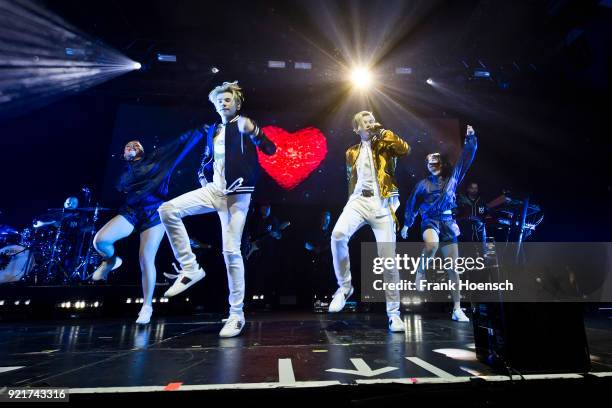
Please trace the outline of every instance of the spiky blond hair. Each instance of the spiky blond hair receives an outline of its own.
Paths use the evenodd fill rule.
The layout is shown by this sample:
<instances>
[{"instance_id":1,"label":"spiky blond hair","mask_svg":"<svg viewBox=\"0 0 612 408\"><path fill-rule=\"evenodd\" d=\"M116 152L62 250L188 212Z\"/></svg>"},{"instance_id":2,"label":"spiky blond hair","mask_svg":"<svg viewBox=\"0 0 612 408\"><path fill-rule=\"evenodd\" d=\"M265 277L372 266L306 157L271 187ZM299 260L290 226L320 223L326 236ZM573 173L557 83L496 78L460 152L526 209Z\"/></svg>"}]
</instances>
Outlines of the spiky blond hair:
<instances>
[{"instance_id":1,"label":"spiky blond hair","mask_svg":"<svg viewBox=\"0 0 612 408\"><path fill-rule=\"evenodd\" d=\"M238 108L240 108L244 100L244 95L241 87L239 85L237 80L233 82L223 82L223 84L216 86L209 94L209 101L214 104L216 98L218 94L227 92L232 93L234 100L236 103Z\"/></svg>"}]
</instances>

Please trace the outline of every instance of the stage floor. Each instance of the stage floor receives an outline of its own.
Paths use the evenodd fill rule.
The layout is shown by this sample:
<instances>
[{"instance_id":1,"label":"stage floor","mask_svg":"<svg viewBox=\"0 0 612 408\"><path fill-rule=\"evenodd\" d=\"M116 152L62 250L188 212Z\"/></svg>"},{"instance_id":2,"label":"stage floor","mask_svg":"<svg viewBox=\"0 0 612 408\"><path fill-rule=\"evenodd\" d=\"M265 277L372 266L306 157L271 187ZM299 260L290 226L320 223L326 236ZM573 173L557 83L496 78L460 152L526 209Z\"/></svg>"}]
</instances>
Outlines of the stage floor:
<instances>
[{"instance_id":1,"label":"stage floor","mask_svg":"<svg viewBox=\"0 0 612 408\"><path fill-rule=\"evenodd\" d=\"M249 314L244 333L238 338L220 339L218 333L222 325L219 316L204 315L181 318L156 319L149 326L141 327L128 320L107 319L33 323L27 322L5 323L0 326L0 385L17 387L68 387L71 393L128 392L175 390L241 389L288 387L318 387L347 384L392 383L420 384L469 382L475 378L491 381L505 381L511 379L504 373L494 372L475 358L472 324L452 322L447 314L406 314L407 333L388 333L384 314L362 313L330 314L266 312ZM603 317L597 320L587 320L587 329L593 364L593 372L600 377L610 376L612 369L612 319ZM524 376L528 378L555 378L550 376ZM579 378L569 372L564 378Z\"/></svg>"}]
</instances>

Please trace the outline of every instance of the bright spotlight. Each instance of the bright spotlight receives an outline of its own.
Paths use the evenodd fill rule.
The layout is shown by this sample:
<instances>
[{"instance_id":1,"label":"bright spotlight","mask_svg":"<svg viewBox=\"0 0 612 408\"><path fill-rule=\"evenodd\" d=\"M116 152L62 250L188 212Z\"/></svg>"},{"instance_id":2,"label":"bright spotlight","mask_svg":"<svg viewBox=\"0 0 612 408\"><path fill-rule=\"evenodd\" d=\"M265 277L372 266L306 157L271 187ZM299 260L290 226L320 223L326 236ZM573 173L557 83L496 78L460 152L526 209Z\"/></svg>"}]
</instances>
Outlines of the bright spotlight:
<instances>
[{"instance_id":1,"label":"bright spotlight","mask_svg":"<svg viewBox=\"0 0 612 408\"><path fill-rule=\"evenodd\" d=\"M353 85L357 88L362 89L366 89L371 86L373 80L373 76L369 69L363 67L359 67L352 70L350 78Z\"/></svg>"},{"instance_id":2,"label":"bright spotlight","mask_svg":"<svg viewBox=\"0 0 612 408\"><path fill-rule=\"evenodd\" d=\"M434 80L432 78L428 78L426 81L427 84L430 85L434 85Z\"/></svg>"},{"instance_id":3,"label":"bright spotlight","mask_svg":"<svg viewBox=\"0 0 612 408\"><path fill-rule=\"evenodd\" d=\"M137 62L134 62L133 64L133 68L136 70L140 70L142 67L141 63Z\"/></svg>"},{"instance_id":4,"label":"bright spotlight","mask_svg":"<svg viewBox=\"0 0 612 408\"><path fill-rule=\"evenodd\" d=\"M140 67L137 63L99 40L88 35L45 8L39 1L31 0L10 1L0 0L0 62L2 73L0 84L0 119L16 116L50 103L60 98L83 91Z\"/></svg>"}]
</instances>

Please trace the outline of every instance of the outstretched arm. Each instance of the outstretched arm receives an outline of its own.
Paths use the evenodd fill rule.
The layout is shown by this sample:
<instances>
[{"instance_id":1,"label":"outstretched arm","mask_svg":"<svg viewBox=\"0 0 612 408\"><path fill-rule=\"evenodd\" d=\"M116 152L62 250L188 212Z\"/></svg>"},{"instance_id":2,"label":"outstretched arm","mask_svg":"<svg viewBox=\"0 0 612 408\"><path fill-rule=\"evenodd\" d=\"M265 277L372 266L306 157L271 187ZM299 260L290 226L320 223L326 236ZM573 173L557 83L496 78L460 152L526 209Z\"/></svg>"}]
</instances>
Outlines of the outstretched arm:
<instances>
[{"instance_id":1,"label":"outstretched arm","mask_svg":"<svg viewBox=\"0 0 612 408\"><path fill-rule=\"evenodd\" d=\"M165 144L155 149L152 155L152 160L162 163L173 163L173 167L177 165L198 142L202 139L204 130L203 128L198 128L189 130Z\"/></svg>"},{"instance_id":2,"label":"outstretched arm","mask_svg":"<svg viewBox=\"0 0 612 408\"><path fill-rule=\"evenodd\" d=\"M477 139L473 126L467 125L466 136L463 149L459 158L453 169L452 174L447 185L447 190L451 190L455 191L458 185L460 184L472 163L477 149Z\"/></svg>"}]
</instances>

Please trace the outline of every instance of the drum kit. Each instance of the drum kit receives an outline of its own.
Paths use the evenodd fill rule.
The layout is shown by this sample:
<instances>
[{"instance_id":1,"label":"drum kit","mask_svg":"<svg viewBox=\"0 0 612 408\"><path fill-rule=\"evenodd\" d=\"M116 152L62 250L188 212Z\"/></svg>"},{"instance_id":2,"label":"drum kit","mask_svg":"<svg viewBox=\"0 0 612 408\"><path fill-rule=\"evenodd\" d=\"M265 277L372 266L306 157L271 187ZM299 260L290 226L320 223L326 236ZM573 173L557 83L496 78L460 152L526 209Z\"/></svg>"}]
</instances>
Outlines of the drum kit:
<instances>
[{"instance_id":1,"label":"drum kit","mask_svg":"<svg viewBox=\"0 0 612 408\"><path fill-rule=\"evenodd\" d=\"M0 225L0 284L19 281L34 285L64 285L88 281L92 273L102 260L93 247L93 242L99 217L102 212L111 210L98 205L89 207L69 207L48 209L46 213L33 219L32 226L20 231L8 225Z\"/></svg>"}]
</instances>

